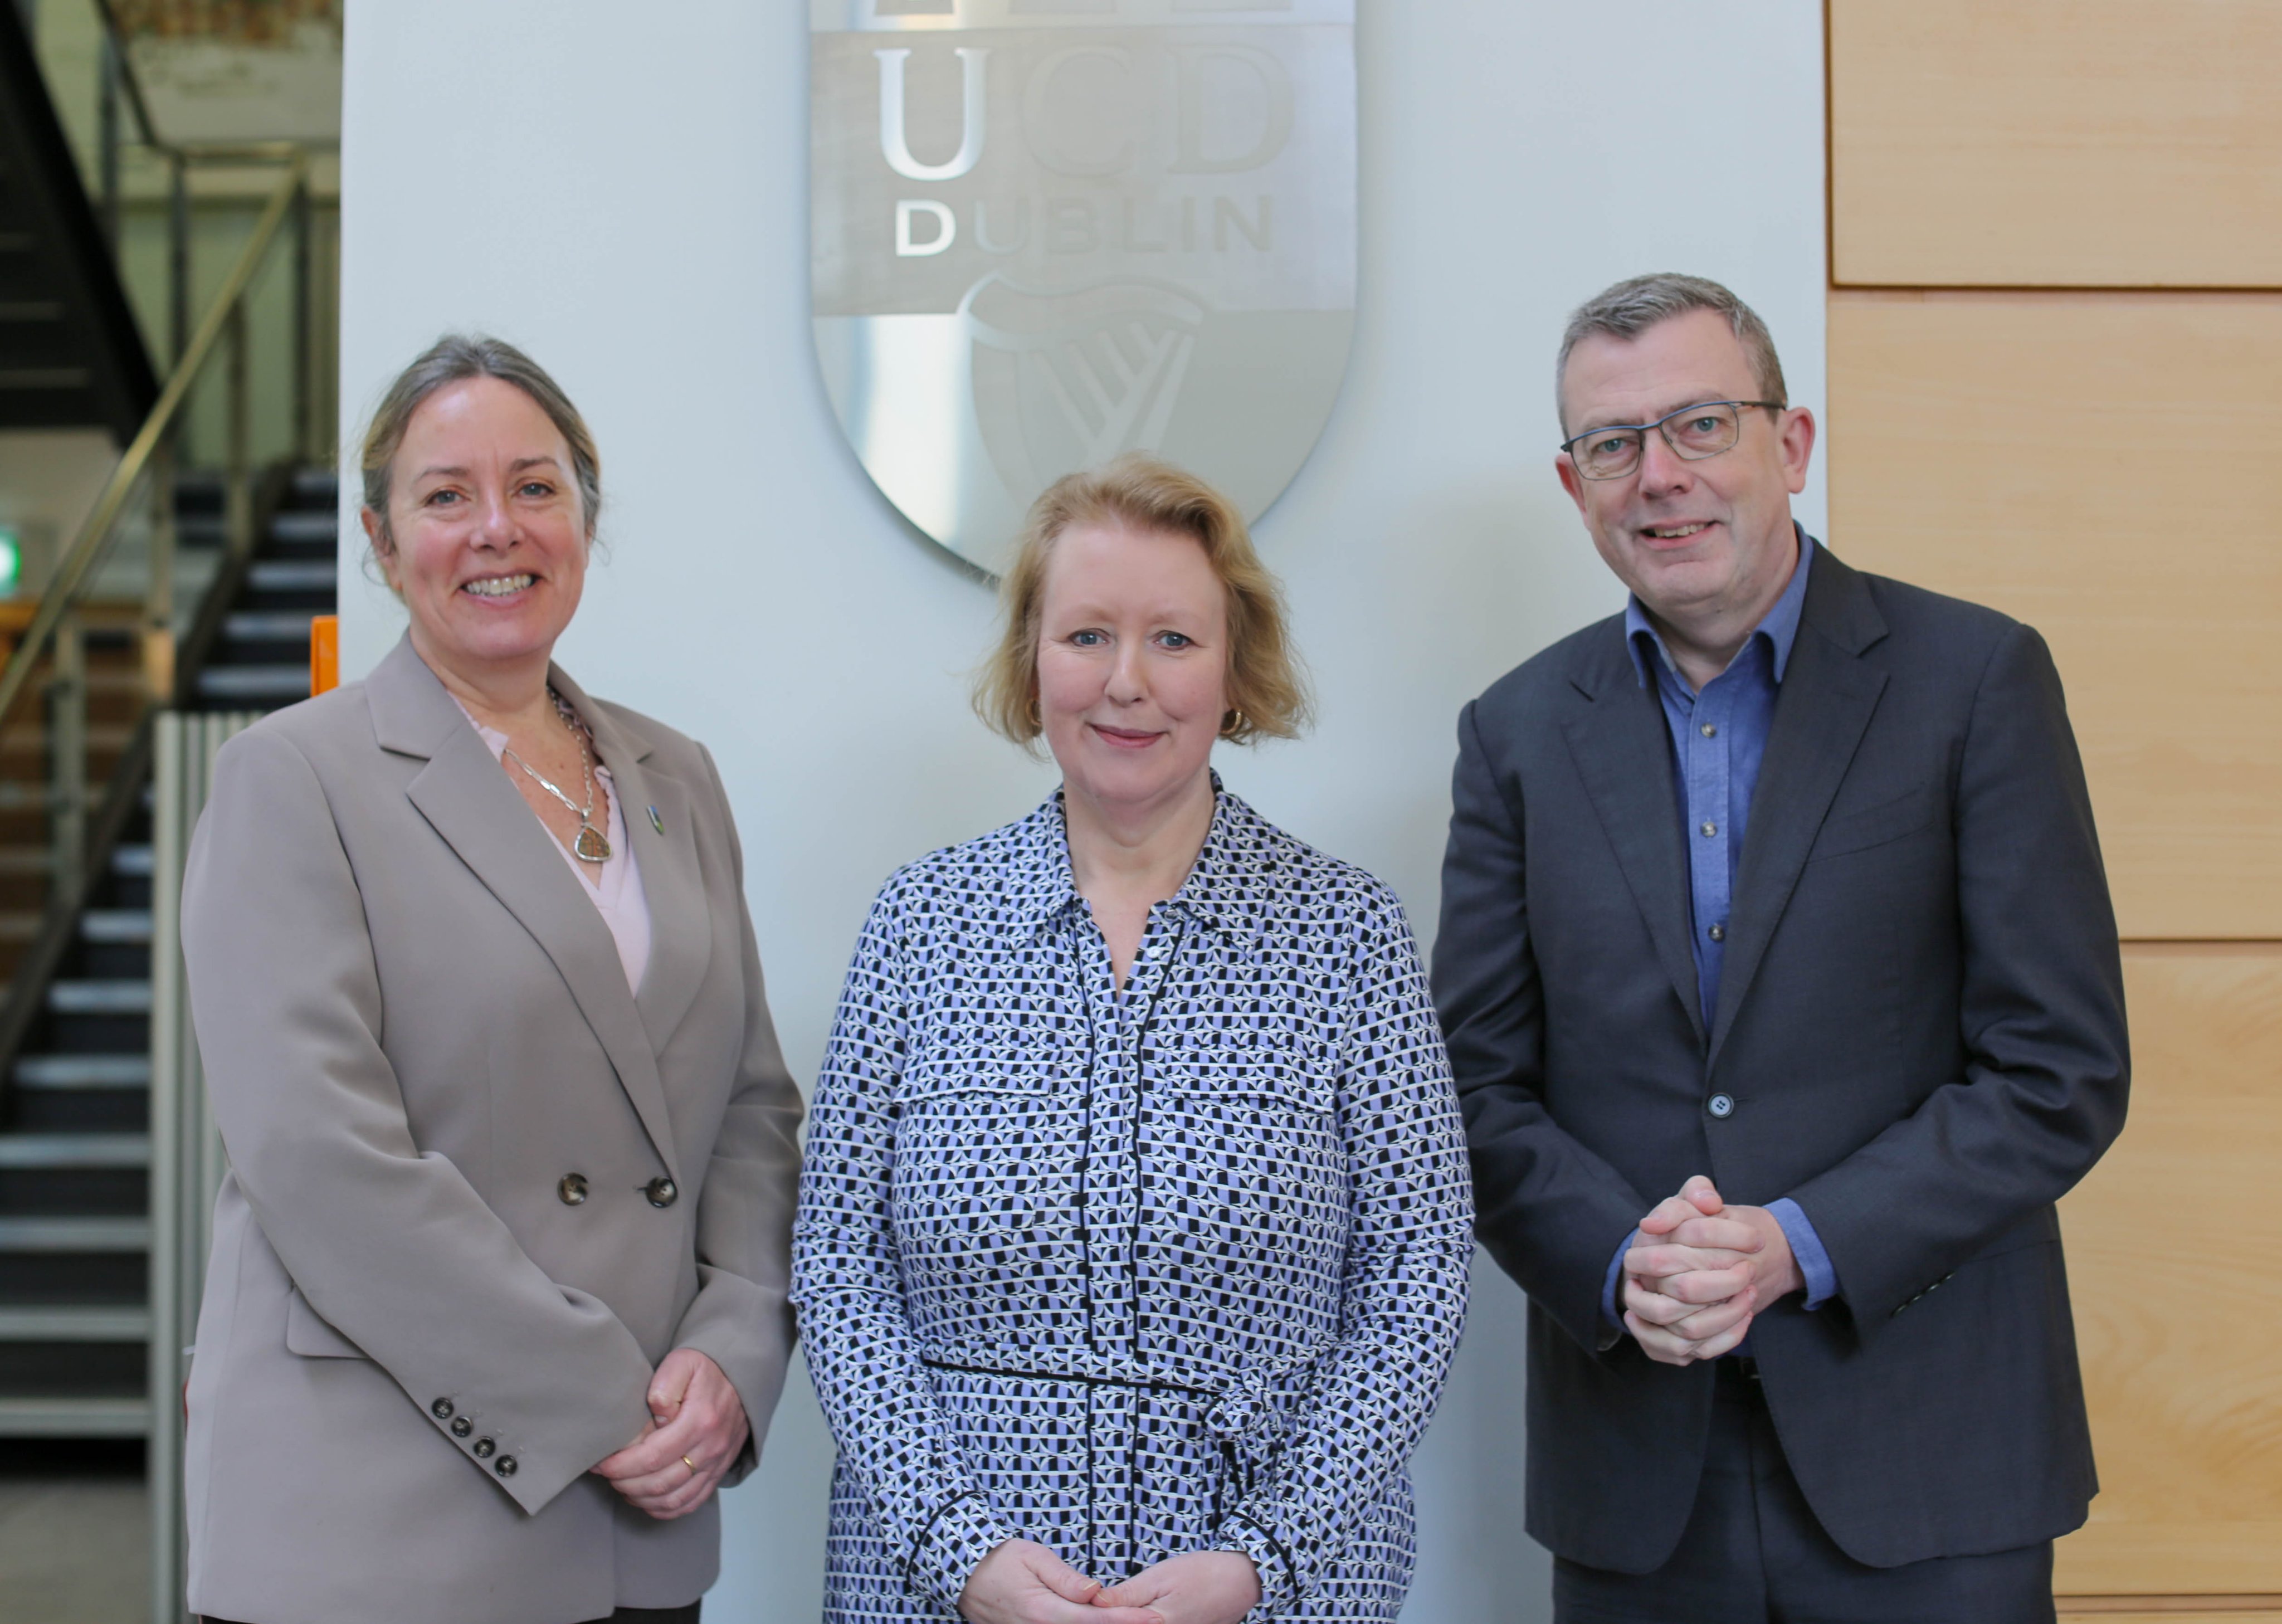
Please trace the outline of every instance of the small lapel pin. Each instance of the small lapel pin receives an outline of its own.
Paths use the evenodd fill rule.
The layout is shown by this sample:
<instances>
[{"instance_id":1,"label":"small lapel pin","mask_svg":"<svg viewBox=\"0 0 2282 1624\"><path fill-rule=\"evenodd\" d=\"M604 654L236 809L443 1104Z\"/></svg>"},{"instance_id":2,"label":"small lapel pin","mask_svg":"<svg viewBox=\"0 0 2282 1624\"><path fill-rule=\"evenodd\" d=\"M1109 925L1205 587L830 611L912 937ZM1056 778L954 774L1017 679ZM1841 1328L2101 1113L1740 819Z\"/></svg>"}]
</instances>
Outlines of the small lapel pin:
<instances>
[{"instance_id":1,"label":"small lapel pin","mask_svg":"<svg viewBox=\"0 0 2282 1624\"><path fill-rule=\"evenodd\" d=\"M649 820L656 833L663 836L664 831L662 820L656 805L650 805L647 809Z\"/></svg>"}]
</instances>

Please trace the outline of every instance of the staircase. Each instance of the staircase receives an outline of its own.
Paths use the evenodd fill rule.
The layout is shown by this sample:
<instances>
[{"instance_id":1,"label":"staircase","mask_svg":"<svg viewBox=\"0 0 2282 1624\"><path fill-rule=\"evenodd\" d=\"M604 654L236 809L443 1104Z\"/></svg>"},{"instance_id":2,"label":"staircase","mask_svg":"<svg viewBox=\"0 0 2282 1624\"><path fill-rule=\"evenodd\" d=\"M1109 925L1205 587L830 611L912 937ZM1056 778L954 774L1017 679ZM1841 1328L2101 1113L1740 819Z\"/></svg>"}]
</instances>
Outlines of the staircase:
<instances>
[{"instance_id":1,"label":"staircase","mask_svg":"<svg viewBox=\"0 0 2282 1624\"><path fill-rule=\"evenodd\" d=\"M135 814L97 885L12 1074L6 1121L0 1127L0 1437L140 1436L146 1429L147 1262L152 1228L148 1216L151 859L147 809ZM268 711L307 696L310 618L335 611L338 487L331 471L311 470L287 479L192 685L198 709ZM177 502L184 551L219 544L219 486L188 480ZM41 870L47 833L42 822L28 850L0 845L0 898L16 873ZM140 680L131 643L117 657L124 687ZM89 638L89 698L97 694L98 641ZM90 744L100 725L90 704Z\"/></svg>"},{"instance_id":2,"label":"staircase","mask_svg":"<svg viewBox=\"0 0 2282 1624\"><path fill-rule=\"evenodd\" d=\"M121 451L92 512L36 587L38 602L0 602L0 1438L147 1438L154 1467L154 1531L180 1530L167 1494L178 1480L179 1439L170 1413L174 1345L190 1339L175 1289L195 1290L196 1273L172 1244L154 1270L153 1237L178 1232L181 1134L153 1150L151 757L163 736L159 707L237 712L269 711L307 695L310 619L334 608L338 490L330 471L280 468L263 477L253 441L256 278L285 275L291 294L283 380L298 456L322 444L310 298L308 153L290 144L200 152L154 135L123 48L110 41L146 145L170 165L175 190L169 282L177 360L163 384L154 374L113 255L54 110L18 0L0 0L0 431L105 429ZM192 278L185 182L192 164L276 165L276 180L225 274ZM159 1076L162 1131L182 1106L168 1080L182 1037L170 1021ZM153 1560L157 1616L178 1614L175 1551ZM195 323L185 302L194 279L212 300ZM153 1176L167 1208L153 1225Z\"/></svg>"},{"instance_id":3,"label":"staircase","mask_svg":"<svg viewBox=\"0 0 2282 1624\"><path fill-rule=\"evenodd\" d=\"M22 13L14 4L0 4L0 428L105 427L122 446L140 428L159 395L158 382L44 82Z\"/></svg>"}]
</instances>

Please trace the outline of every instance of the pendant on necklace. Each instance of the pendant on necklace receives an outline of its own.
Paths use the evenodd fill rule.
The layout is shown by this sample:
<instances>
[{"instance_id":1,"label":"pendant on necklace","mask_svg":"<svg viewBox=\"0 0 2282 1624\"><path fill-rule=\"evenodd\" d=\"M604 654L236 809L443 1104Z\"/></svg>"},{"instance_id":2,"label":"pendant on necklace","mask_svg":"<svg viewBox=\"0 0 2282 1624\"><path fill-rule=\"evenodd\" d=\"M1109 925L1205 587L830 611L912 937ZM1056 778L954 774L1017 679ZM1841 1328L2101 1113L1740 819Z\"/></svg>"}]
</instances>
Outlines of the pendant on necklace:
<instances>
[{"instance_id":1,"label":"pendant on necklace","mask_svg":"<svg viewBox=\"0 0 2282 1624\"><path fill-rule=\"evenodd\" d=\"M611 857L611 848L606 838L590 825L582 824L574 846L574 853L580 860L592 864L602 864Z\"/></svg>"}]
</instances>

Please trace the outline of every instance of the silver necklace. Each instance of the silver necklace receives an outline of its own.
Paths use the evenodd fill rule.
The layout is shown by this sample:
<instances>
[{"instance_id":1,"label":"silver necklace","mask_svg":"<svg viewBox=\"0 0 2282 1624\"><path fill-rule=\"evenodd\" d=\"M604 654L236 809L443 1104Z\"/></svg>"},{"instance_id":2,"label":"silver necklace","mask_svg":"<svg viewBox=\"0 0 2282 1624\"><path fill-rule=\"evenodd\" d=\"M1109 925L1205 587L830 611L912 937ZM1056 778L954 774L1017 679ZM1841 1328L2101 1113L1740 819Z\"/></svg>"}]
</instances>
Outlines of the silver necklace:
<instances>
[{"instance_id":1,"label":"silver necklace","mask_svg":"<svg viewBox=\"0 0 2282 1624\"><path fill-rule=\"evenodd\" d=\"M604 834L592 822L596 793L588 731L569 703L550 684L548 691L558 714L579 746L586 802L583 807L571 800L561 789L534 769L509 747L503 747L502 754L513 759L516 765L581 821L573 849L574 855L583 862L600 866L610 858L612 850Z\"/></svg>"}]
</instances>

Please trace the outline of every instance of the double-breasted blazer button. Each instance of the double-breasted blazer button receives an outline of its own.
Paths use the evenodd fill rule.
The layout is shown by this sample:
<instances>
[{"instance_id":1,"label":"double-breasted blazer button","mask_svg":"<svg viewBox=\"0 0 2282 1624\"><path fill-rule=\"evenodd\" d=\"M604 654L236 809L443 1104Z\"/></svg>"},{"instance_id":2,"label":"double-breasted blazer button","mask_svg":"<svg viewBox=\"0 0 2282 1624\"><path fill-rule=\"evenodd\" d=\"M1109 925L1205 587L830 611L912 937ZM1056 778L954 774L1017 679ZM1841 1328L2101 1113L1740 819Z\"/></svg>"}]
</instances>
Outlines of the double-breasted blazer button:
<instances>
[{"instance_id":1,"label":"double-breasted blazer button","mask_svg":"<svg viewBox=\"0 0 2282 1624\"><path fill-rule=\"evenodd\" d=\"M501 1456L496 1462L493 1468L496 1473L502 1478L512 1477L516 1472L517 1464L513 1456Z\"/></svg>"},{"instance_id":2,"label":"double-breasted blazer button","mask_svg":"<svg viewBox=\"0 0 2282 1624\"><path fill-rule=\"evenodd\" d=\"M459 1417L452 1421L449 1430L455 1438L465 1439L472 1431L472 1423L467 1417Z\"/></svg>"},{"instance_id":3,"label":"double-breasted blazer button","mask_svg":"<svg viewBox=\"0 0 2282 1624\"><path fill-rule=\"evenodd\" d=\"M586 1177L582 1174L572 1172L563 1177L558 1185L558 1195L563 1205L573 1206L583 1204L588 1197L589 1186Z\"/></svg>"},{"instance_id":4,"label":"double-breasted blazer button","mask_svg":"<svg viewBox=\"0 0 2282 1624\"><path fill-rule=\"evenodd\" d=\"M487 1436L477 1440L471 1447L473 1454L479 1459L489 1459L496 1451L495 1441Z\"/></svg>"},{"instance_id":5,"label":"double-breasted blazer button","mask_svg":"<svg viewBox=\"0 0 2282 1624\"><path fill-rule=\"evenodd\" d=\"M678 1199L678 1186L671 1178L660 1177L652 1180L645 1188L646 1198L653 1207L663 1209L672 1206Z\"/></svg>"},{"instance_id":6,"label":"double-breasted blazer button","mask_svg":"<svg viewBox=\"0 0 2282 1624\"><path fill-rule=\"evenodd\" d=\"M454 1404L447 1398L440 1397L432 1402L431 1408L431 1412L439 1420L447 1420L454 1415Z\"/></svg>"},{"instance_id":7,"label":"double-breasted blazer button","mask_svg":"<svg viewBox=\"0 0 2282 1624\"><path fill-rule=\"evenodd\" d=\"M1719 1093L1712 1096L1707 1103L1707 1110L1713 1118L1724 1120L1731 1116L1735 1109L1735 1103L1730 1096L1725 1093Z\"/></svg>"}]
</instances>

